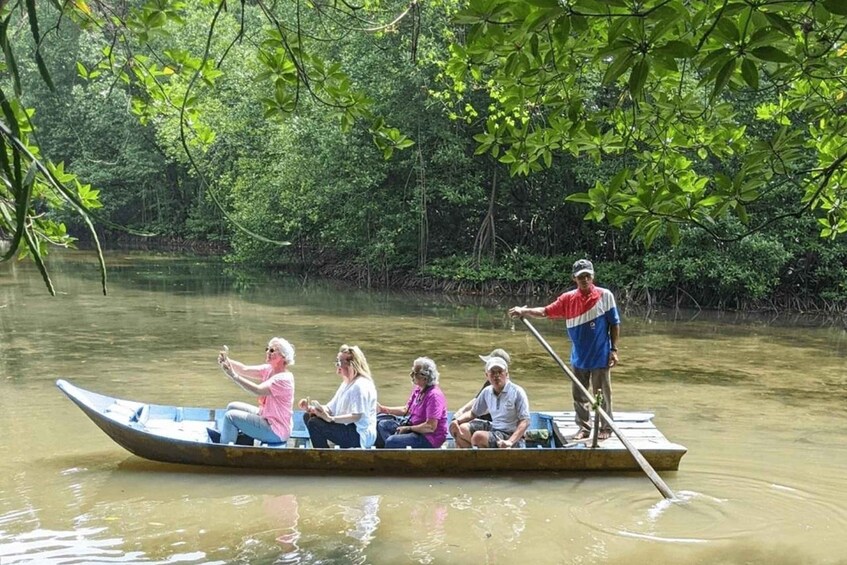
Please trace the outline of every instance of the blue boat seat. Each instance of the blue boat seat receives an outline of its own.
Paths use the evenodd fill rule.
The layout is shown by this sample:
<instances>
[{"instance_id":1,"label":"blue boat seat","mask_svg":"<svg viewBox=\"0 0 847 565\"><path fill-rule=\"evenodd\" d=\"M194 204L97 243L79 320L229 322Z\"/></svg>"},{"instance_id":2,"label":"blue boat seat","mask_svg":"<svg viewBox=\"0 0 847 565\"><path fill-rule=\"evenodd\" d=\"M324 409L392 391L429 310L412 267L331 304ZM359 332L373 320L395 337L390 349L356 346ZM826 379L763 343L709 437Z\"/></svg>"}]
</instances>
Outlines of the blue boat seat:
<instances>
[{"instance_id":1,"label":"blue boat seat","mask_svg":"<svg viewBox=\"0 0 847 565\"><path fill-rule=\"evenodd\" d=\"M303 411L299 410L295 410L293 414L293 425L290 437L296 447L297 446L303 445L307 447L311 446L308 430L303 419Z\"/></svg>"}]
</instances>

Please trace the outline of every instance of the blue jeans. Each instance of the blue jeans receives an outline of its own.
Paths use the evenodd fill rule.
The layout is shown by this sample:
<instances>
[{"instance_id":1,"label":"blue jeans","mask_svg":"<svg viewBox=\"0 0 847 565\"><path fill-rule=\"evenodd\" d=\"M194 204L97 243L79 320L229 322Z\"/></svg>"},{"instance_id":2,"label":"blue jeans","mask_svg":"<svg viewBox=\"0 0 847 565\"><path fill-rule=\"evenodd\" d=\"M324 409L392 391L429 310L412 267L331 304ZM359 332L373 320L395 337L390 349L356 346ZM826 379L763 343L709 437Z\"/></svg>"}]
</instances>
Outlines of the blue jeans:
<instances>
[{"instance_id":1,"label":"blue jeans","mask_svg":"<svg viewBox=\"0 0 847 565\"><path fill-rule=\"evenodd\" d=\"M225 445L235 441L239 430L251 437L267 443L285 443L272 429L268 421L258 415L259 409L255 406L240 402L233 402L228 405L222 425L220 443Z\"/></svg>"},{"instance_id":2,"label":"blue jeans","mask_svg":"<svg viewBox=\"0 0 847 565\"><path fill-rule=\"evenodd\" d=\"M329 448L328 440L342 448L349 448L360 447L360 438L355 424L344 424L327 422L316 416L304 412L304 421L309 432L310 440L314 448Z\"/></svg>"},{"instance_id":3,"label":"blue jeans","mask_svg":"<svg viewBox=\"0 0 847 565\"><path fill-rule=\"evenodd\" d=\"M378 438L376 443L377 447L382 447L394 449L404 449L408 446L414 448L432 448L432 446L426 438L421 434L415 432L402 434L397 434L395 430L399 427L400 423L396 418L379 418L377 424L377 432Z\"/></svg>"},{"instance_id":4,"label":"blue jeans","mask_svg":"<svg viewBox=\"0 0 847 565\"><path fill-rule=\"evenodd\" d=\"M385 440L385 447L389 449L405 449L406 447L410 447L414 449L420 449L433 448L432 444L421 434L413 432L412 433L398 434L392 435Z\"/></svg>"},{"instance_id":5,"label":"blue jeans","mask_svg":"<svg viewBox=\"0 0 847 565\"><path fill-rule=\"evenodd\" d=\"M377 417L377 437L375 442L376 448L384 448L386 445L386 440L394 434L399 424L398 418L391 416L381 416L383 415Z\"/></svg>"}]
</instances>

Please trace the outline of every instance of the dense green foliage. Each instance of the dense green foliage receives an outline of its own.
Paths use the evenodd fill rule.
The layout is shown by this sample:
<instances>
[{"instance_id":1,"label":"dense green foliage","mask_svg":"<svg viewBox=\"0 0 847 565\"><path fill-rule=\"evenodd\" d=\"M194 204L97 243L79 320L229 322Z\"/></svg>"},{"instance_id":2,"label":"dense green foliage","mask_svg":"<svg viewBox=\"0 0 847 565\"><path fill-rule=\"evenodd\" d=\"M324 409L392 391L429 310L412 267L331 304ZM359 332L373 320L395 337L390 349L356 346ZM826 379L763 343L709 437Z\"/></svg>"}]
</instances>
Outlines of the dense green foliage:
<instances>
[{"instance_id":1,"label":"dense green foliage","mask_svg":"<svg viewBox=\"0 0 847 565\"><path fill-rule=\"evenodd\" d=\"M304 267L370 284L407 284L478 291L554 292L569 285L569 263L585 255L597 261L599 280L627 298L713 307L843 307L847 304L847 247L842 175L845 155L843 34L847 20L833 2L752 3L495 0L369 3L361 9L334 3L232 3L150 0L119 10L105 2L69 3L61 19L52 2L38 3L40 32L19 27L33 12L14 2L2 9L5 60L2 211L0 235L27 243L13 249L39 257L47 242L68 245L92 217L101 235L113 241L118 229L227 244L232 261L269 266ZM36 145L23 109L35 108Z\"/></svg>"},{"instance_id":2,"label":"dense green foliage","mask_svg":"<svg viewBox=\"0 0 847 565\"><path fill-rule=\"evenodd\" d=\"M718 238L735 239L780 216L759 215L751 221L749 209L767 193L785 192L794 200L792 213L815 212L824 238L847 232L847 206L844 202L847 152L847 75L845 71L847 3L837 0L810 2L769 1L471 0L456 20L470 25L466 43L454 49L447 70L458 96L474 88L486 91L492 98L478 152L491 152L515 174L527 174L552 165L554 154L562 152L614 165L590 187L568 199L592 206L587 218L621 226L628 223L648 244L663 233L676 242L680 224L696 224ZM720 223L730 214L741 222Z\"/></svg>"}]
</instances>

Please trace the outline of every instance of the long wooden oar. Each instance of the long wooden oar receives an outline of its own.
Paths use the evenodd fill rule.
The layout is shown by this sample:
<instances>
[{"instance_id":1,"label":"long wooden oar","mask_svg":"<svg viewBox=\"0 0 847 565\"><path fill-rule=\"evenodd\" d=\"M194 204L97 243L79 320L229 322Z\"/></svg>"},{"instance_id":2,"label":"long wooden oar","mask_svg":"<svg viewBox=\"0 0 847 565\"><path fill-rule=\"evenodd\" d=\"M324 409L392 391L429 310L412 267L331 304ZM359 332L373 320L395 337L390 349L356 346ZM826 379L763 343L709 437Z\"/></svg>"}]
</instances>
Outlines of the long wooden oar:
<instances>
[{"instance_id":1,"label":"long wooden oar","mask_svg":"<svg viewBox=\"0 0 847 565\"><path fill-rule=\"evenodd\" d=\"M676 496L644 457L629 441L621 432L615 423L598 404L596 410L630 453L641 468L659 491L666 499L675 500ZM582 384L541 335L525 317L519 318L540 343L589 401L594 406L595 398Z\"/></svg>"}]
</instances>

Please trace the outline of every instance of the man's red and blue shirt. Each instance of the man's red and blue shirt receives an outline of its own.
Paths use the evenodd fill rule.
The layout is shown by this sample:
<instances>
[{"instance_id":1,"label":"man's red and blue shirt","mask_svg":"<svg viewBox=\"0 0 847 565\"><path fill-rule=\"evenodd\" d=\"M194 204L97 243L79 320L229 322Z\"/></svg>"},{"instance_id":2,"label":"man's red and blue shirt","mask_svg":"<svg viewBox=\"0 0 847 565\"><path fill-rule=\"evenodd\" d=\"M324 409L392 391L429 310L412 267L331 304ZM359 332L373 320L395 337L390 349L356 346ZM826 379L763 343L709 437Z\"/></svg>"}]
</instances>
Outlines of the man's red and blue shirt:
<instances>
[{"instance_id":1,"label":"man's red and blue shirt","mask_svg":"<svg viewBox=\"0 0 847 565\"><path fill-rule=\"evenodd\" d=\"M551 318L562 318L566 319L567 333L572 343L571 354L571 364L577 369L595 369L608 367L611 344L609 331L611 326L621 324L614 296L610 290L592 285L588 293L584 294L577 289L562 294L552 303L545 307L545 314Z\"/></svg>"}]
</instances>

